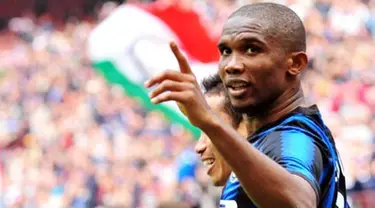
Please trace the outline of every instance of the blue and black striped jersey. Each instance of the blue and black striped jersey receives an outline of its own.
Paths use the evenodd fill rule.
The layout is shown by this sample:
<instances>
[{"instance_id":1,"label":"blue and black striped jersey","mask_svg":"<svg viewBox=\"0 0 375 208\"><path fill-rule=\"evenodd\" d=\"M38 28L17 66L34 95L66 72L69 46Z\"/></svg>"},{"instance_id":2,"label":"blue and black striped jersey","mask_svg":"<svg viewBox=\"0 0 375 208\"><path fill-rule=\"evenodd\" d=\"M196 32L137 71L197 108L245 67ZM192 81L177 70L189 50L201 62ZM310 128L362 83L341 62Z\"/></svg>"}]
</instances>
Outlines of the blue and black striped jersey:
<instances>
[{"instance_id":1,"label":"blue and black striped jersey","mask_svg":"<svg viewBox=\"0 0 375 208\"><path fill-rule=\"evenodd\" d=\"M316 193L319 208L349 208L346 198L346 192L345 179L342 170L342 166L331 133L322 120L318 109L315 105L308 108L300 107L278 121L259 129L255 133L248 137L248 141L256 148L275 161L291 173L298 175L310 183ZM256 207L245 193L235 175L232 173L223 190L220 202L220 207L225 208L247 208Z\"/></svg>"}]
</instances>

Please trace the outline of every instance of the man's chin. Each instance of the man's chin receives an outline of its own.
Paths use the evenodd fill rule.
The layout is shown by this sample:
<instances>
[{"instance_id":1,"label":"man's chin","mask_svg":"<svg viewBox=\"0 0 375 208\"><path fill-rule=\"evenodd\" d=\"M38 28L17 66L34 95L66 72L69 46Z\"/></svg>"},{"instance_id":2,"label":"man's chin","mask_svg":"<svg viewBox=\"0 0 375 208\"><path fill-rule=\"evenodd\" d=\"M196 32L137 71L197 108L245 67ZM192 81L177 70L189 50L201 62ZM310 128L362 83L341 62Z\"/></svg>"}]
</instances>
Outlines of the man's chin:
<instances>
[{"instance_id":1,"label":"man's chin","mask_svg":"<svg viewBox=\"0 0 375 208\"><path fill-rule=\"evenodd\" d=\"M249 107L247 106L238 105L234 105L232 106L234 111L238 113L245 114L243 113L248 113L249 109Z\"/></svg>"},{"instance_id":2,"label":"man's chin","mask_svg":"<svg viewBox=\"0 0 375 208\"><path fill-rule=\"evenodd\" d=\"M252 115L256 115L259 110L259 107L255 106L257 105L251 104L233 104L232 107L234 111L238 113Z\"/></svg>"},{"instance_id":3,"label":"man's chin","mask_svg":"<svg viewBox=\"0 0 375 208\"><path fill-rule=\"evenodd\" d=\"M251 102L240 102L242 103L236 102L232 102L232 107L235 112L242 114L246 114L250 116L257 116L260 114L264 113L264 109L265 110L267 105L266 104L262 104Z\"/></svg>"}]
</instances>

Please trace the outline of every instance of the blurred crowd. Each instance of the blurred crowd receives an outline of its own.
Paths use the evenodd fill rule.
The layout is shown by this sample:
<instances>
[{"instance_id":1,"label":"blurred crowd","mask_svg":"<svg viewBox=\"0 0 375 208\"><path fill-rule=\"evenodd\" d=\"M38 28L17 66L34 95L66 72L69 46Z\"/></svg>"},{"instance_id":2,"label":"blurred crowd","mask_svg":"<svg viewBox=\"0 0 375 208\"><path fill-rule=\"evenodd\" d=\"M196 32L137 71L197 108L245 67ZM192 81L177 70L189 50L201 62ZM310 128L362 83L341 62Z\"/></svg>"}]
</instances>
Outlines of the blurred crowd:
<instances>
[{"instance_id":1,"label":"blurred crowd","mask_svg":"<svg viewBox=\"0 0 375 208\"><path fill-rule=\"evenodd\" d=\"M212 187L193 149L195 143L191 135L179 125L171 123L159 112L147 112L136 100L125 97L122 88L109 85L91 66L85 51L87 34L115 7L114 3L106 3L98 11L96 21L68 19L64 25L56 25L51 18L37 17L31 13L10 20L8 28L0 34L0 208L7 207L47 208L56 207L90 208L95 207L128 207L132 208L167 207L168 202L182 202L188 207L212 208L217 206L220 189ZM308 52L310 59L309 67L304 74L304 91L310 103L317 103L327 124L331 129L343 161L349 194L353 207L366 208L375 206L375 10L375 0L276 0L291 7L303 20L307 30ZM236 8L242 4L256 1L204 0L185 0L180 3L197 10L214 39L218 35L226 17Z\"/></svg>"}]
</instances>

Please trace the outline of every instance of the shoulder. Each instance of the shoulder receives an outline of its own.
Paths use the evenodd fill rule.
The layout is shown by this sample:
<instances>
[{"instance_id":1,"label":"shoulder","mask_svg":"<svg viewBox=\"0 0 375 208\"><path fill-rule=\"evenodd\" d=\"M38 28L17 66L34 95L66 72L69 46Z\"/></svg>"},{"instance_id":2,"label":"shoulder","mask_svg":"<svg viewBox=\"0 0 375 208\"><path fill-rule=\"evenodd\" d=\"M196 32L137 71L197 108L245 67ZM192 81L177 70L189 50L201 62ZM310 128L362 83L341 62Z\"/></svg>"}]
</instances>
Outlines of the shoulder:
<instances>
[{"instance_id":1,"label":"shoulder","mask_svg":"<svg viewBox=\"0 0 375 208\"><path fill-rule=\"evenodd\" d=\"M254 134L249 137L249 140L254 137L259 138L263 138L271 133L275 132L279 132L298 131L312 137L319 136L317 137L326 136L329 130L328 129L321 118L321 115L317 107L315 105L310 107L299 107L293 111L284 116L278 120L272 123L266 125L257 130Z\"/></svg>"},{"instance_id":2,"label":"shoulder","mask_svg":"<svg viewBox=\"0 0 375 208\"><path fill-rule=\"evenodd\" d=\"M311 143L318 146L322 152L326 152L326 150L331 149L330 146L334 145L333 139L329 130L325 125L322 119L318 109L315 105L307 108L300 107L295 110L277 121L267 126L263 127L248 138L248 140L256 146L261 148L267 146L288 145L289 147L301 145L311 145Z\"/></svg>"},{"instance_id":3,"label":"shoulder","mask_svg":"<svg viewBox=\"0 0 375 208\"><path fill-rule=\"evenodd\" d=\"M260 144L259 149L265 154L270 156L274 159L274 157L290 156L297 157L301 157L311 151L316 152L319 147L315 139L311 136L307 134L296 129L291 129L289 130L278 130L271 132L261 140L263 141Z\"/></svg>"}]
</instances>

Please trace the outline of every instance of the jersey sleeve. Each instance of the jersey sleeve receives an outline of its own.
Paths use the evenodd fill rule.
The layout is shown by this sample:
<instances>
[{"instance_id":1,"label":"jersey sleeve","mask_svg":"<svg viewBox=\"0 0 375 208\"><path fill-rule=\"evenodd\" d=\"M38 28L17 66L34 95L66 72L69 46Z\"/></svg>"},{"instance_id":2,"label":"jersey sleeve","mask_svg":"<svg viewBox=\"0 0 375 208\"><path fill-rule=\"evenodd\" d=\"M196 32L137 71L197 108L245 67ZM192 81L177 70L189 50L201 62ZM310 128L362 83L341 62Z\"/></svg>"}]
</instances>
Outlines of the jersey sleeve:
<instances>
[{"instance_id":1,"label":"jersey sleeve","mask_svg":"<svg viewBox=\"0 0 375 208\"><path fill-rule=\"evenodd\" d=\"M317 198L319 198L320 189L319 186L319 179L321 175L323 167L323 161L321 152L319 148L315 143L313 138L301 132L294 130L290 130L288 131L276 131L271 133L265 138L263 146L263 152L291 173L299 176L305 179L313 188L316 194Z\"/></svg>"}]
</instances>

